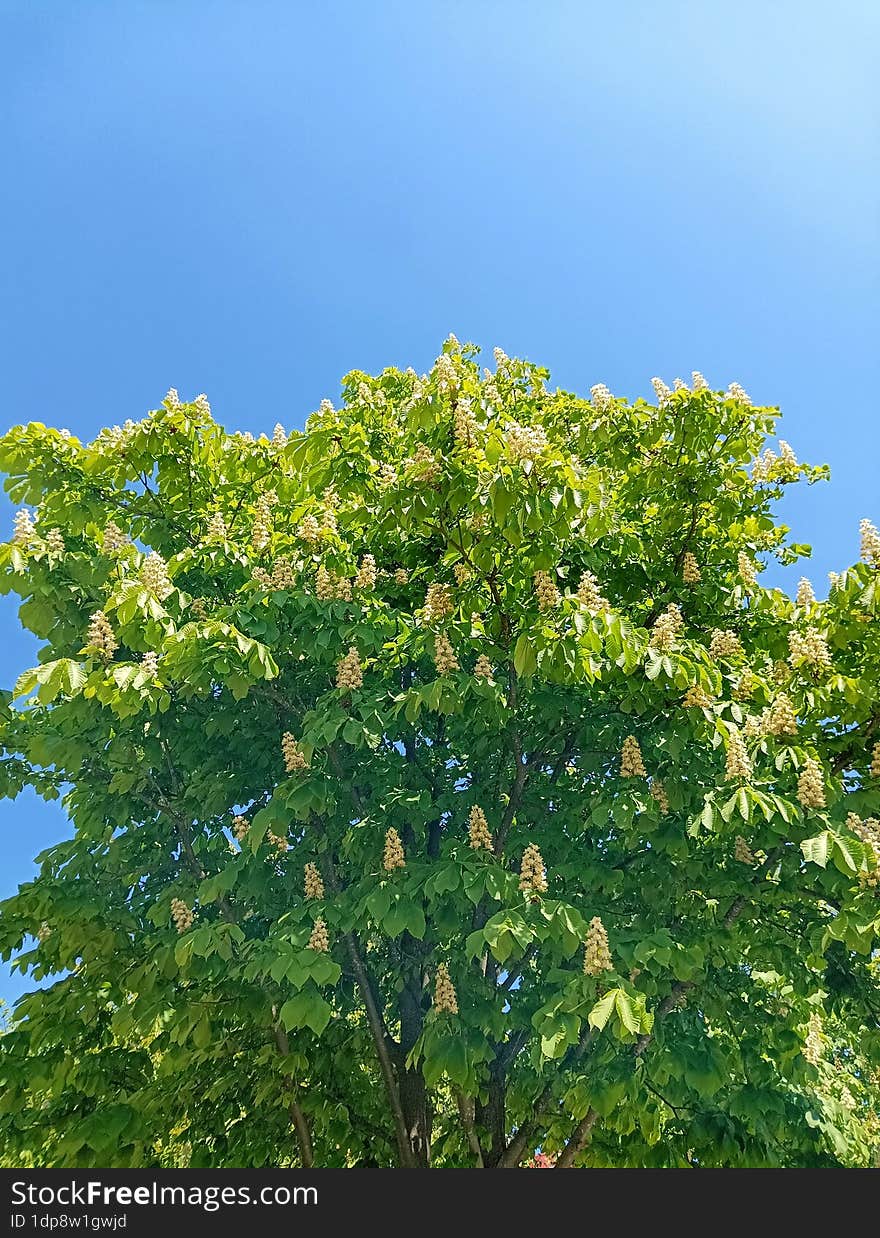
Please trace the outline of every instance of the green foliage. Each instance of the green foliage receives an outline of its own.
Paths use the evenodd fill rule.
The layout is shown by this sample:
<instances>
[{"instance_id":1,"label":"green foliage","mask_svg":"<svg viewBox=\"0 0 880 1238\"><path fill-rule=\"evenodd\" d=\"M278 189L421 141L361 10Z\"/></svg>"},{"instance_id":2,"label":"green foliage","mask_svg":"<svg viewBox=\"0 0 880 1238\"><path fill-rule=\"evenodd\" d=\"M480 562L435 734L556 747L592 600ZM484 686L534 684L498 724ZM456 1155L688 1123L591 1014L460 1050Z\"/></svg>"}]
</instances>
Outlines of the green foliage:
<instances>
[{"instance_id":1,"label":"green foliage","mask_svg":"<svg viewBox=\"0 0 880 1238\"><path fill-rule=\"evenodd\" d=\"M8 493L37 511L0 550L1 588L21 597L21 622L42 641L39 660L0 701L0 792L62 796L76 833L38 858L40 874L0 907L0 952L46 986L20 999L0 1040L0 1160L41 1165L518 1165L539 1149L563 1165L866 1165L876 1158L880 909L872 818L880 808L880 594L871 553L839 578L825 601L796 601L749 578L771 554L788 563L807 553L771 515L785 485L826 475L783 454L755 461L778 416L734 392L679 389L653 404L546 390L543 370L499 355L496 373L481 377L474 350L449 340L431 374L348 375L341 410L325 404L301 432L254 440L218 426L203 399L182 405L172 392L156 412L87 443L37 423L11 430L0 443ZM621 748L634 736L647 774L621 775ZM583 947L598 918L608 935L610 960ZM468 834L473 806L484 810L492 849ZM528 846L539 848L547 879L520 868ZM389 829L400 836L406 863L387 867ZM775 724L784 696L797 717L794 729ZM321 879L305 894L305 864Z\"/></svg>"}]
</instances>

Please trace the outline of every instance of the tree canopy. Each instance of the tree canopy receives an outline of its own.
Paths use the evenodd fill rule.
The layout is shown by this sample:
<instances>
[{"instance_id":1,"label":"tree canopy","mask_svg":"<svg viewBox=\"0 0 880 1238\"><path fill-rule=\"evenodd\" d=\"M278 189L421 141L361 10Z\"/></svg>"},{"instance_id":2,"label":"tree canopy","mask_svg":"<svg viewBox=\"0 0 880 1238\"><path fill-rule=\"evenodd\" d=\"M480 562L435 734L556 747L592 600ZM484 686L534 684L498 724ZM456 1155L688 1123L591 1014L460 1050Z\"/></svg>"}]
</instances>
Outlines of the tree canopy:
<instances>
[{"instance_id":1,"label":"tree canopy","mask_svg":"<svg viewBox=\"0 0 880 1238\"><path fill-rule=\"evenodd\" d=\"M21 596L20 620L41 642L39 663L2 696L0 791L62 798L74 835L39 855L39 875L0 906L0 952L43 984L19 1000L0 1039L0 1158L43 1165L380 1166L870 1165L878 1154L880 753L880 533L865 519L858 562L833 578L825 601L802 579L795 599L758 581L768 557L789 565L809 553L772 514L785 487L826 477L783 443L765 450L778 410L754 406L742 388L654 381L656 403L622 400L598 383L586 399L547 387L547 371L496 352L494 370L480 370L477 350L450 337L428 376L395 369L346 376L340 409L325 401L301 431L254 436L224 430L203 396L186 403L172 390L156 411L85 441L37 422L11 429L0 443L7 492L23 507L0 554L3 590Z\"/></svg>"}]
</instances>

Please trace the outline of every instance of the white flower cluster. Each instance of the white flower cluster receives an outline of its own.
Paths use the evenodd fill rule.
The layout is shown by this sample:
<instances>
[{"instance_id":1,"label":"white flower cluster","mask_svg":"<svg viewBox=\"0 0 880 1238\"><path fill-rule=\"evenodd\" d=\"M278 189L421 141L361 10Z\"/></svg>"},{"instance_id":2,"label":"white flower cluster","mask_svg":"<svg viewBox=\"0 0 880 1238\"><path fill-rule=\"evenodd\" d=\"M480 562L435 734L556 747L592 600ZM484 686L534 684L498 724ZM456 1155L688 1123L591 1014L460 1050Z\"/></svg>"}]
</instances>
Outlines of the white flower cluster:
<instances>
[{"instance_id":1,"label":"white flower cluster","mask_svg":"<svg viewBox=\"0 0 880 1238\"><path fill-rule=\"evenodd\" d=\"M304 867L304 894L306 899L313 900L323 900L325 893L324 884L317 866L312 862L307 862Z\"/></svg>"},{"instance_id":2,"label":"white flower cluster","mask_svg":"<svg viewBox=\"0 0 880 1238\"><path fill-rule=\"evenodd\" d=\"M227 537L227 529L225 520L221 512L215 512L211 516L207 526L206 535L209 540L214 541L218 540L225 541Z\"/></svg>"},{"instance_id":3,"label":"white flower cluster","mask_svg":"<svg viewBox=\"0 0 880 1238\"><path fill-rule=\"evenodd\" d=\"M560 597L558 589L547 571L541 570L534 573L534 588L538 601L539 610L544 612L554 608L558 604Z\"/></svg>"},{"instance_id":4,"label":"white flower cluster","mask_svg":"<svg viewBox=\"0 0 880 1238\"><path fill-rule=\"evenodd\" d=\"M161 601L165 600L173 590L172 584L165 561L157 551L151 551L142 564L139 575L141 581L145 588L152 593Z\"/></svg>"},{"instance_id":5,"label":"white flower cluster","mask_svg":"<svg viewBox=\"0 0 880 1238\"><path fill-rule=\"evenodd\" d=\"M880 860L880 821L876 818L870 818L862 819L858 814L851 812L847 814L846 823L847 828L864 843L873 855L875 866Z\"/></svg>"},{"instance_id":6,"label":"white flower cluster","mask_svg":"<svg viewBox=\"0 0 880 1238\"><path fill-rule=\"evenodd\" d=\"M787 735L796 735L798 730L797 718L790 698L784 693L778 693L763 716L763 730L769 735L780 737Z\"/></svg>"},{"instance_id":7,"label":"white flower cluster","mask_svg":"<svg viewBox=\"0 0 880 1238\"><path fill-rule=\"evenodd\" d=\"M438 676L445 676L459 669L459 664L452 647L445 633L440 633L435 638L434 662Z\"/></svg>"},{"instance_id":8,"label":"white flower cluster","mask_svg":"<svg viewBox=\"0 0 880 1238\"><path fill-rule=\"evenodd\" d=\"M771 449L767 447L762 455L755 458L752 468L752 479L754 483L764 482L768 482L772 480L777 459L776 453Z\"/></svg>"},{"instance_id":9,"label":"white flower cluster","mask_svg":"<svg viewBox=\"0 0 880 1238\"><path fill-rule=\"evenodd\" d=\"M860 521L860 556L863 561L875 567L880 567L880 533L870 520L866 518Z\"/></svg>"},{"instance_id":10,"label":"white flower cluster","mask_svg":"<svg viewBox=\"0 0 880 1238\"><path fill-rule=\"evenodd\" d=\"M673 603L668 606L664 612L659 615L651 630L650 645L657 650L667 652L673 647L684 622L680 607Z\"/></svg>"},{"instance_id":11,"label":"white flower cluster","mask_svg":"<svg viewBox=\"0 0 880 1238\"><path fill-rule=\"evenodd\" d=\"M105 662L109 662L118 647L111 625L103 611L98 610L91 617L87 635L87 645L95 649Z\"/></svg>"},{"instance_id":12,"label":"white flower cluster","mask_svg":"<svg viewBox=\"0 0 880 1238\"><path fill-rule=\"evenodd\" d=\"M270 494L259 495L256 503L251 535L251 541L254 548L259 551L264 549L268 546L271 536L271 511L272 503Z\"/></svg>"},{"instance_id":13,"label":"white flower cluster","mask_svg":"<svg viewBox=\"0 0 880 1238\"><path fill-rule=\"evenodd\" d=\"M651 795L657 803L661 814L665 816L669 814L670 808L668 796L663 782L657 778L651 778L649 784L649 790Z\"/></svg>"},{"instance_id":14,"label":"white flower cluster","mask_svg":"<svg viewBox=\"0 0 880 1238\"><path fill-rule=\"evenodd\" d=\"M660 377L652 377L651 383L658 401L658 404L662 407L668 402L671 397L672 393L666 383Z\"/></svg>"},{"instance_id":15,"label":"white flower cluster","mask_svg":"<svg viewBox=\"0 0 880 1238\"><path fill-rule=\"evenodd\" d=\"M378 575L375 557L371 554L365 554L362 559L355 577L354 583L356 588L363 591L372 591L376 586Z\"/></svg>"},{"instance_id":16,"label":"white flower cluster","mask_svg":"<svg viewBox=\"0 0 880 1238\"><path fill-rule=\"evenodd\" d=\"M442 468L433 451L425 444L420 444L414 455L405 459L403 463L405 471L416 480L431 485L438 481L442 473Z\"/></svg>"},{"instance_id":17,"label":"white flower cluster","mask_svg":"<svg viewBox=\"0 0 880 1238\"><path fill-rule=\"evenodd\" d=\"M683 579L686 584L694 584L699 583L701 576L699 565L695 555L692 552L688 551L684 553L682 571Z\"/></svg>"},{"instance_id":18,"label":"white flower cluster","mask_svg":"<svg viewBox=\"0 0 880 1238\"><path fill-rule=\"evenodd\" d=\"M810 1015L807 1034L802 1052L807 1062L814 1066L818 1066L822 1060L824 1049L821 1033L821 1023L818 1014L814 1013Z\"/></svg>"},{"instance_id":19,"label":"white flower cluster","mask_svg":"<svg viewBox=\"0 0 880 1238\"><path fill-rule=\"evenodd\" d=\"M711 708L713 700L699 684L692 684L688 688L682 703L685 708L700 708L702 709Z\"/></svg>"},{"instance_id":20,"label":"white flower cluster","mask_svg":"<svg viewBox=\"0 0 880 1238\"><path fill-rule=\"evenodd\" d=\"M493 680L493 669L486 655L480 654L476 661L474 669L474 676L479 679Z\"/></svg>"},{"instance_id":21,"label":"white flower cluster","mask_svg":"<svg viewBox=\"0 0 880 1238\"><path fill-rule=\"evenodd\" d=\"M614 406L614 396L605 384L599 383L591 387L590 394L590 401L594 409L600 412L606 412L611 410Z\"/></svg>"},{"instance_id":22,"label":"white flower cluster","mask_svg":"<svg viewBox=\"0 0 880 1238\"><path fill-rule=\"evenodd\" d=\"M453 611L453 602L450 588L447 584L433 582L428 585L423 610L425 620L430 623L439 621L451 615Z\"/></svg>"},{"instance_id":23,"label":"white flower cluster","mask_svg":"<svg viewBox=\"0 0 880 1238\"><path fill-rule=\"evenodd\" d=\"M810 581L803 576L799 581L796 594L796 606L803 608L813 605L816 601L815 593Z\"/></svg>"},{"instance_id":24,"label":"white flower cluster","mask_svg":"<svg viewBox=\"0 0 880 1238\"><path fill-rule=\"evenodd\" d=\"M737 557L738 574L745 588L749 590L755 589L757 585L757 578L755 565L752 559L744 552L740 551Z\"/></svg>"},{"instance_id":25,"label":"white flower cluster","mask_svg":"<svg viewBox=\"0 0 880 1238\"><path fill-rule=\"evenodd\" d=\"M363 683L363 673L358 653L356 647L350 647L348 653L342 658L337 667L336 687L348 691L360 688Z\"/></svg>"},{"instance_id":26,"label":"white flower cluster","mask_svg":"<svg viewBox=\"0 0 880 1238\"><path fill-rule=\"evenodd\" d=\"M436 360L431 374L436 379L438 391L445 394L451 394L458 390L460 383L460 377L452 358L446 353L442 353Z\"/></svg>"},{"instance_id":27,"label":"white flower cluster","mask_svg":"<svg viewBox=\"0 0 880 1238\"><path fill-rule=\"evenodd\" d=\"M519 889L528 894L542 894L546 892L548 887L543 859L539 848L534 844L529 844L524 851L521 862Z\"/></svg>"},{"instance_id":28,"label":"white flower cluster","mask_svg":"<svg viewBox=\"0 0 880 1238\"><path fill-rule=\"evenodd\" d=\"M753 696L758 684L757 678L753 672L749 670L744 670L733 685L732 692L733 698L738 701L748 700Z\"/></svg>"},{"instance_id":29,"label":"white flower cluster","mask_svg":"<svg viewBox=\"0 0 880 1238\"><path fill-rule=\"evenodd\" d=\"M749 405L751 404L750 398L741 385L736 382L731 382L728 387L727 392L728 398Z\"/></svg>"},{"instance_id":30,"label":"white flower cluster","mask_svg":"<svg viewBox=\"0 0 880 1238\"><path fill-rule=\"evenodd\" d=\"M771 671L771 679L777 685L781 685L787 682L791 675L791 669L786 661L776 660L773 664Z\"/></svg>"},{"instance_id":31,"label":"white flower cluster","mask_svg":"<svg viewBox=\"0 0 880 1238\"><path fill-rule=\"evenodd\" d=\"M633 735L629 735L624 740L621 751L620 777L624 778L635 777L645 777L647 773L638 741Z\"/></svg>"},{"instance_id":32,"label":"white flower cluster","mask_svg":"<svg viewBox=\"0 0 880 1238\"><path fill-rule=\"evenodd\" d=\"M324 953L329 952L330 946L328 933L326 924L323 919L317 919L314 924L307 946L314 951Z\"/></svg>"},{"instance_id":33,"label":"white flower cluster","mask_svg":"<svg viewBox=\"0 0 880 1238\"><path fill-rule=\"evenodd\" d=\"M474 445L478 428L475 416L472 409L472 405L469 399L462 398L456 404L454 412L454 437L457 444L463 448L468 448Z\"/></svg>"},{"instance_id":34,"label":"white flower cluster","mask_svg":"<svg viewBox=\"0 0 880 1238\"><path fill-rule=\"evenodd\" d=\"M817 809L826 807L826 797L824 781L821 766L813 757L806 757L798 781L797 795L800 803L806 809Z\"/></svg>"},{"instance_id":35,"label":"white flower cluster","mask_svg":"<svg viewBox=\"0 0 880 1238\"><path fill-rule=\"evenodd\" d=\"M708 385L707 381L701 372L694 370L692 373L692 387L694 392L708 390Z\"/></svg>"},{"instance_id":36,"label":"white flower cluster","mask_svg":"<svg viewBox=\"0 0 880 1238\"><path fill-rule=\"evenodd\" d=\"M321 563L317 570L315 581L316 596L319 601L336 600L351 601L352 597L351 582L348 578L329 571Z\"/></svg>"},{"instance_id":37,"label":"white flower cluster","mask_svg":"<svg viewBox=\"0 0 880 1238\"><path fill-rule=\"evenodd\" d=\"M470 810L469 817L469 846L475 850L485 850L491 852L493 848L493 842L485 814L478 805L473 805Z\"/></svg>"},{"instance_id":38,"label":"white flower cluster","mask_svg":"<svg viewBox=\"0 0 880 1238\"><path fill-rule=\"evenodd\" d=\"M59 528L55 527L48 530L46 534L45 541L47 550L53 554L63 554L65 550L65 545L63 536Z\"/></svg>"},{"instance_id":39,"label":"white flower cluster","mask_svg":"<svg viewBox=\"0 0 880 1238\"><path fill-rule=\"evenodd\" d=\"M710 656L716 659L727 658L734 658L741 655L743 651L739 638L731 630L714 629L711 635L709 650Z\"/></svg>"},{"instance_id":40,"label":"white flower cluster","mask_svg":"<svg viewBox=\"0 0 880 1238\"><path fill-rule=\"evenodd\" d=\"M388 872L404 868L406 862L402 843L397 830L392 827L386 831L383 855L383 869Z\"/></svg>"},{"instance_id":41,"label":"white flower cluster","mask_svg":"<svg viewBox=\"0 0 880 1238\"><path fill-rule=\"evenodd\" d=\"M792 667L805 665L818 671L830 668L832 663L826 637L815 628L809 628L803 633L792 631L788 633L789 655L789 661Z\"/></svg>"},{"instance_id":42,"label":"white flower cluster","mask_svg":"<svg viewBox=\"0 0 880 1238\"><path fill-rule=\"evenodd\" d=\"M752 775L752 768L744 740L740 732L731 728L727 750L725 770L725 780L730 781L748 781Z\"/></svg>"},{"instance_id":43,"label":"white flower cluster","mask_svg":"<svg viewBox=\"0 0 880 1238\"><path fill-rule=\"evenodd\" d=\"M12 542L18 545L29 546L35 538L35 530L31 515L27 508L20 508L14 516Z\"/></svg>"},{"instance_id":44,"label":"white flower cluster","mask_svg":"<svg viewBox=\"0 0 880 1238\"><path fill-rule=\"evenodd\" d=\"M107 522L104 530L102 540L102 549L104 554L110 554L118 552L128 544L128 538L122 529L112 520Z\"/></svg>"},{"instance_id":45,"label":"white flower cluster","mask_svg":"<svg viewBox=\"0 0 880 1238\"><path fill-rule=\"evenodd\" d=\"M116 425L109 428L102 429L93 444L95 448L111 453L124 451L139 428L137 423L128 418L122 426Z\"/></svg>"},{"instance_id":46,"label":"white flower cluster","mask_svg":"<svg viewBox=\"0 0 880 1238\"><path fill-rule=\"evenodd\" d=\"M159 656L157 652L153 651L148 651L143 654L141 662L142 669L150 678L154 679L158 676Z\"/></svg>"},{"instance_id":47,"label":"white flower cluster","mask_svg":"<svg viewBox=\"0 0 880 1238\"><path fill-rule=\"evenodd\" d=\"M269 581L271 588L275 590L281 590L293 588L296 583L296 575L293 564L289 558L282 556L274 560Z\"/></svg>"},{"instance_id":48,"label":"white flower cluster","mask_svg":"<svg viewBox=\"0 0 880 1238\"><path fill-rule=\"evenodd\" d=\"M588 570L583 572L580 579L576 596L579 603L592 613L599 613L609 609L609 603L600 591L598 579L593 573Z\"/></svg>"},{"instance_id":49,"label":"white flower cluster","mask_svg":"<svg viewBox=\"0 0 880 1238\"><path fill-rule=\"evenodd\" d=\"M441 963L436 970L435 987L432 1006L437 1014L447 1014L454 1015L458 1014L458 1006L456 993L445 963Z\"/></svg>"},{"instance_id":50,"label":"white flower cluster","mask_svg":"<svg viewBox=\"0 0 880 1238\"><path fill-rule=\"evenodd\" d=\"M184 901L178 898L171 899L171 915L176 929L179 934L183 934L191 928L195 918L193 912Z\"/></svg>"},{"instance_id":51,"label":"white flower cluster","mask_svg":"<svg viewBox=\"0 0 880 1238\"><path fill-rule=\"evenodd\" d=\"M592 917L586 938L583 968L584 974L591 976L599 976L604 972L614 969L609 947L608 937L602 921L599 917Z\"/></svg>"},{"instance_id":52,"label":"white flower cluster","mask_svg":"<svg viewBox=\"0 0 880 1238\"><path fill-rule=\"evenodd\" d=\"M737 835L735 841L734 856L735 860L746 865L751 866L755 865L755 857L748 845L746 841L741 835Z\"/></svg>"},{"instance_id":53,"label":"white flower cluster","mask_svg":"<svg viewBox=\"0 0 880 1238\"><path fill-rule=\"evenodd\" d=\"M546 433L542 426L524 426L514 421L507 424L505 431L505 447L508 457L515 462L535 461L547 450L549 443Z\"/></svg>"},{"instance_id":54,"label":"white flower cluster","mask_svg":"<svg viewBox=\"0 0 880 1238\"><path fill-rule=\"evenodd\" d=\"M298 539L305 542L310 545L314 545L320 541L322 536L322 531L321 526L316 516L310 513L303 517L296 529L296 535Z\"/></svg>"},{"instance_id":55,"label":"white flower cluster","mask_svg":"<svg viewBox=\"0 0 880 1238\"><path fill-rule=\"evenodd\" d=\"M290 732L285 732L282 737L281 746L286 773L295 773L308 768L308 763L298 743Z\"/></svg>"}]
</instances>

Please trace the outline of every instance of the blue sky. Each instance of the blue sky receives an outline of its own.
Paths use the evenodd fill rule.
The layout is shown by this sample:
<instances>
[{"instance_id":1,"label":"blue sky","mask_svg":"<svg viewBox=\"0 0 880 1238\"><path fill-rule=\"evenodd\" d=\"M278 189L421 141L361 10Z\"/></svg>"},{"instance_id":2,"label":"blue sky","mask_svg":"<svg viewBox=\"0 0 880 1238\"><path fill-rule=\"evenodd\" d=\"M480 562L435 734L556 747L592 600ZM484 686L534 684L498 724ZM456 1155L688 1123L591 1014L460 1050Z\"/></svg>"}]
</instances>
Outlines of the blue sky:
<instances>
[{"instance_id":1,"label":"blue sky","mask_svg":"<svg viewBox=\"0 0 880 1238\"><path fill-rule=\"evenodd\" d=\"M880 16L877 1L635 0L619 4L492 0L309 4L271 0L164 0L59 4L0 0L3 283L3 423L39 419L91 436L101 425L139 417L173 385L188 396L207 391L218 418L237 428L296 427L350 368L428 367L448 332L549 365L555 383L584 392L600 380L622 395L650 395L649 378L701 371L717 386L736 378L758 401L782 405L784 432L802 458L831 463L833 481L790 500L785 512L800 540L813 542L815 581L857 557L859 517L880 518L875 398L880 284L880 110L876 85ZM34 873L31 857L68 828L59 809L26 797L0 807L0 897ZM1 599L0 684L9 685L33 656L10 599ZM0 996L17 995L22 982L0 972Z\"/></svg>"}]
</instances>

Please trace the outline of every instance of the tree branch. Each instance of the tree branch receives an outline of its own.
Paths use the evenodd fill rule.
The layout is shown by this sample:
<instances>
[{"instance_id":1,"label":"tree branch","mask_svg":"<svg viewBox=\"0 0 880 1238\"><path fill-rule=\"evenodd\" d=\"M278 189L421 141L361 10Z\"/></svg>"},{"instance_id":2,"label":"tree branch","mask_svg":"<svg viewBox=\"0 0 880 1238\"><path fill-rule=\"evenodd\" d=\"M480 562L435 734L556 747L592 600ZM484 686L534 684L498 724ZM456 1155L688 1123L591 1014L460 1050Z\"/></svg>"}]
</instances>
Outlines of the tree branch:
<instances>
[{"instance_id":1,"label":"tree branch","mask_svg":"<svg viewBox=\"0 0 880 1238\"><path fill-rule=\"evenodd\" d=\"M588 1141L593 1127L599 1115L596 1110L590 1109L583 1119L579 1122L558 1158L554 1168L571 1168L576 1157L582 1150Z\"/></svg>"},{"instance_id":2,"label":"tree branch","mask_svg":"<svg viewBox=\"0 0 880 1238\"><path fill-rule=\"evenodd\" d=\"M299 1146L303 1169L313 1168L314 1163L313 1147L308 1123L304 1113L296 1100L295 1096L291 1096L288 1105L288 1112L294 1127ZM273 1032L280 1055L286 1058L289 1054L289 1042L285 1029L275 1021L273 1028ZM293 1081L285 1075L285 1086L293 1092ZM273 1019L277 1019L277 1011L273 1005L272 1011Z\"/></svg>"}]
</instances>

